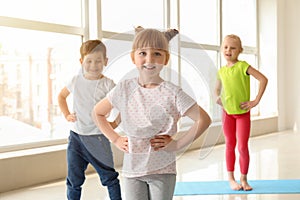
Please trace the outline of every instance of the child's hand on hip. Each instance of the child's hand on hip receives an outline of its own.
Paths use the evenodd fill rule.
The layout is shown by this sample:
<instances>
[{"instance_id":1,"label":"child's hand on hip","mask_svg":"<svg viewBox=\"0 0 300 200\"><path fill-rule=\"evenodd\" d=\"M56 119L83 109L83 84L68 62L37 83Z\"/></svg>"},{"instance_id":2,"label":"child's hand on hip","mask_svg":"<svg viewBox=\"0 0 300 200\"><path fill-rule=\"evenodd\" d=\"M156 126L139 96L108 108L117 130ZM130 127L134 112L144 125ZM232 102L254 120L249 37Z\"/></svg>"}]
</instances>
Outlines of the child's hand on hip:
<instances>
[{"instance_id":1,"label":"child's hand on hip","mask_svg":"<svg viewBox=\"0 0 300 200\"><path fill-rule=\"evenodd\" d=\"M154 149L156 151L163 149L173 140L171 136L169 135L157 135L155 136L150 141L151 145Z\"/></svg>"}]
</instances>

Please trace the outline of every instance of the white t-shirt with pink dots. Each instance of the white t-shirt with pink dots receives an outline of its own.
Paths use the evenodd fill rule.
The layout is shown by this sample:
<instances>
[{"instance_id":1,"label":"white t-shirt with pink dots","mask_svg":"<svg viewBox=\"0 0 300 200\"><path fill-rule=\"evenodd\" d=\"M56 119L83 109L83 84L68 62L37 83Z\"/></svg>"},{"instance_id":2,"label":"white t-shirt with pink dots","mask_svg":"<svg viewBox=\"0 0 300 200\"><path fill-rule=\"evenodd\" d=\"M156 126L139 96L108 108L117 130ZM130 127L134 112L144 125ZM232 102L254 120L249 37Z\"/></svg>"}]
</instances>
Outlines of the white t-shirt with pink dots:
<instances>
[{"instance_id":1,"label":"white t-shirt with pink dots","mask_svg":"<svg viewBox=\"0 0 300 200\"><path fill-rule=\"evenodd\" d=\"M150 139L157 135L173 135L177 133L177 122L185 113L188 109L197 102L187 94L179 87L169 82L165 81L156 87L154 88L147 88L141 87L138 83L138 78L134 78L120 82L107 96L113 107L120 111L122 124L120 126L128 138L129 153L125 153L123 165L123 175L126 177L137 177L152 174L176 174L176 152L167 152L163 150L155 151L150 144Z\"/></svg>"}]
</instances>

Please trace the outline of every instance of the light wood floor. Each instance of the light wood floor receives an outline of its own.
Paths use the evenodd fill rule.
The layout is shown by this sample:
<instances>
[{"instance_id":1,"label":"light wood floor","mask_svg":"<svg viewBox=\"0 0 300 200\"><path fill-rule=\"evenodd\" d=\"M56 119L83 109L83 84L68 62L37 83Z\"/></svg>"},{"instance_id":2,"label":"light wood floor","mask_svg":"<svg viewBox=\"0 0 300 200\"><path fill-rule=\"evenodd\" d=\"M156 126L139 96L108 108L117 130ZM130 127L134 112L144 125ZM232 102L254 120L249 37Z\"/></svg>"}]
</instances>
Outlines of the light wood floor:
<instances>
[{"instance_id":1,"label":"light wood floor","mask_svg":"<svg viewBox=\"0 0 300 200\"><path fill-rule=\"evenodd\" d=\"M251 138L249 142L250 150L250 164L248 178L249 180L278 179L300 179L300 132L286 131L285 132L275 133L257 137ZM178 158L177 165L178 172L177 181L204 181L227 180L227 174L224 159L224 145L220 145L212 148L193 151L188 152ZM57 182L0 194L0 200L65 200L65 179ZM194 196L174 197L174 200L296 200L300 200L300 194L280 195L273 194L259 195L212 195ZM83 188L82 200L108 200L106 188L98 185L101 185L96 174L88 175ZM239 168L237 164L235 177L239 178Z\"/></svg>"}]
</instances>

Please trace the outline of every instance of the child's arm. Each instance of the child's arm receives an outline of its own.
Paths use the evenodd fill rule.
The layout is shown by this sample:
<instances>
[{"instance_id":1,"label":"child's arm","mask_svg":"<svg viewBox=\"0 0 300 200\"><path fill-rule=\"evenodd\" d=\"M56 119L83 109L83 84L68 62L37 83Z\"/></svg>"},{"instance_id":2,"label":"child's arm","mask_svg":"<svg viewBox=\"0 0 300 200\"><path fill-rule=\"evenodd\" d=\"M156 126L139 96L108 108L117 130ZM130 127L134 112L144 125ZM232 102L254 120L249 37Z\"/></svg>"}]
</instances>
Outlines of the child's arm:
<instances>
[{"instance_id":1,"label":"child's arm","mask_svg":"<svg viewBox=\"0 0 300 200\"><path fill-rule=\"evenodd\" d=\"M114 144L121 150L125 152L128 152L128 141L127 137L121 137L118 133L114 131L113 127L110 124L106 117L111 111L112 110L112 106L108 99L104 98L94 106L93 117L94 121L103 134Z\"/></svg>"},{"instance_id":2,"label":"child's arm","mask_svg":"<svg viewBox=\"0 0 300 200\"><path fill-rule=\"evenodd\" d=\"M249 110L257 105L260 101L263 95L267 85L268 81L268 79L260 72L251 66L249 66L247 70L247 73L252 76L259 81L259 90L255 99L256 100L246 102L242 102L241 105L241 109Z\"/></svg>"},{"instance_id":3,"label":"child's arm","mask_svg":"<svg viewBox=\"0 0 300 200\"><path fill-rule=\"evenodd\" d=\"M203 134L207 128L208 128L211 123L211 120L209 116L199 105L195 104L186 112L186 116L190 117L194 122L194 123L190 129L177 140L173 140L170 136L167 135L163 136L162 135L158 136L151 140L151 144L154 149L156 150L163 149L167 151L177 151L181 150L185 147L190 144Z\"/></svg>"},{"instance_id":4,"label":"child's arm","mask_svg":"<svg viewBox=\"0 0 300 200\"><path fill-rule=\"evenodd\" d=\"M61 91L58 96L58 102L60 109L67 121L72 122L76 121L76 116L75 114L71 114L68 107L67 102L66 100L70 93L66 87L64 87Z\"/></svg>"},{"instance_id":5,"label":"child's arm","mask_svg":"<svg viewBox=\"0 0 300 200\"><path fill-rule=\"evenodd\" d=\"M221 95L222 85L221 80L218 79L216 82L215 86L215 90L214 92L216 97L215 97L216 99L216 103L220 105L221 106L223 106L220 95Z\"/></svg>"}]
</instances>

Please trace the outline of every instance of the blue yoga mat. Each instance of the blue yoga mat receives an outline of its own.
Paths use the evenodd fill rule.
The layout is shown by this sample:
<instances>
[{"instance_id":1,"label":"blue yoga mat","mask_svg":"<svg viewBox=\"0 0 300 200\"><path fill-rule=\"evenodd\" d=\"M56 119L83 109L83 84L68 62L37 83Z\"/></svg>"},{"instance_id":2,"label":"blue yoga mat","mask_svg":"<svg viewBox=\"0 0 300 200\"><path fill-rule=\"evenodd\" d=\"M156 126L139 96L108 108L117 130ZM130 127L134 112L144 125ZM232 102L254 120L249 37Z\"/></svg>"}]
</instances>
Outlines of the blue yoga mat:
<instances>
[{"instance_id":1,"label":"blue yoga mat","mask_svg":"<svg viewBox=\"0 0 300 200\"><path fill-rule=\"evenodd\" d=\"M235 191L230 188L228 181L216 181L194 182L177 182L175 189L174 196L198 195L211 195L234 194L291 194L300 193L300 180L290 179L292 180L248 180L249 184L254 188L250 191Z\"/></svg>"}]
</instances>

